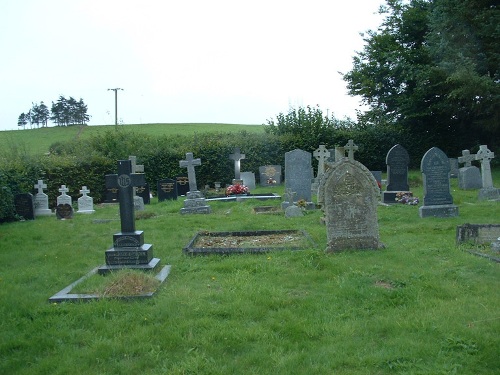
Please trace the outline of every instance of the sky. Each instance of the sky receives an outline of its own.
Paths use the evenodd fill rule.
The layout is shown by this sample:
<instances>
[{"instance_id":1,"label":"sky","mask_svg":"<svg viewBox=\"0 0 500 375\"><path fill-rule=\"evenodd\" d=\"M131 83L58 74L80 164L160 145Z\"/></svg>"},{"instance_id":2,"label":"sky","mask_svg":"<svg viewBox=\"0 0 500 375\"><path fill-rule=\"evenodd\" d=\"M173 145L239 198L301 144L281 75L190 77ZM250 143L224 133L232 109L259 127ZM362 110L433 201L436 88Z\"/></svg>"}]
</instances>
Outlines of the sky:
<instances>
[{"instance_id":1,"label":"sky","mask_svg":"<svg viewBox=\"0 0 500 375\"><path fill-rule=\"evenodd\" d=\"M122 88L118 92L118 122L125 124L158 123L214 123L263 124L292 108L318 105L325 114L341 119L348 117L355 119L355 109L362 109L360 98L349 96L340 72L345 73L352 69L352 57L365 46L360 33L377 28L383 20L377 11L383 0L355 0L336 2L329 0L254 0L250 1L228 0L135 0L2 0L0 21L0 130L16 130L19 115L42 101L49 107L61 96L84 100L91 118L89 125L110 125L115 123L115 93L107 89Z\"/></svg>"}]
</instances>

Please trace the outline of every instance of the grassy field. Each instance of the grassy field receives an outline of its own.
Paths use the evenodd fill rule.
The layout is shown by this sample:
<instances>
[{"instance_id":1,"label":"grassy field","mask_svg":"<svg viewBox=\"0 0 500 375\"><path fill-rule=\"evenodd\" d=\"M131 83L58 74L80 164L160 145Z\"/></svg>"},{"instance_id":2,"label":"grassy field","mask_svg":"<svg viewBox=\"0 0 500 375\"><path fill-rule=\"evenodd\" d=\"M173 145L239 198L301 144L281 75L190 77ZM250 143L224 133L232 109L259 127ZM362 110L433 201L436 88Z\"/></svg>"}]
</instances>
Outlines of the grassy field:
<instances>
[{"instance_id":1,"label":"grassy field","mask_svg":"<svg viewBox=\"0 0 500 375\"><path fill-rule=\"evenodd\" d=\"M171 274L153 299L128 301L105 299L93 302L50 304L49 297L104 262L104 251L111 246L113 233L120 232L117 206L98 206L94 215L76 215L73 220L59 221L52 217L42 217L32 221L0 225L0 374L384 374L500 374L500 309L498 264L472 255L455 245L455 227L465 223L499 223L500 202L477 202L477 191L458 190L456 180L452 180L452 192L461 214L457 217L419 219L417 207L400 205L379 206L378 213L381 240L386 249L326 254L326 227L320 223L321 211L309 211L304 217L288 219L281 215L254 214L251 209L262 202L211 202L211 215L180 215L182 200L158 203L155 199L146 209L145 219L137 220L137 229L144 231L146 242L153 244L155 256L172 266ZM318 245L299 251L283 251L249 255L191 257L183 254L182 249L198 231L262 230L267 229L306 230ZM418 173L412 172L413 194L422 198L422 188ZM253 191L283 193L283 186ZM494 177L496 187L500 185L500 174L496 171ZM266 201L264 205L279 205L280 201ZM103 223L94 223L94 219L112 219Z\"/></svg>"},{"instance_id":2,"label":"grassy field","mask_svg":"<svg viewBox=\"0 0 500 375\"><path fill-rule=\"evenodd\" d=\"M81 126L55 127L9 131L0 131L0 149L5 150L9 150L14 147L30 154L43 154L48 152L50 145L56 142L63 142L74 139L83 139L88 138L99 133L115 129L114 125L106 126ZM177 124L173 123L171 124L151 124L129 125L119 125L117 130L132 132L139 134L146 134L152 137L176 134L184 134L189 135L200 134L211 131L230 132L236 132L244 129L250 132L263 132L263 125L221 124L191 124L187 123Z\"/></svg>"}]
</instances>

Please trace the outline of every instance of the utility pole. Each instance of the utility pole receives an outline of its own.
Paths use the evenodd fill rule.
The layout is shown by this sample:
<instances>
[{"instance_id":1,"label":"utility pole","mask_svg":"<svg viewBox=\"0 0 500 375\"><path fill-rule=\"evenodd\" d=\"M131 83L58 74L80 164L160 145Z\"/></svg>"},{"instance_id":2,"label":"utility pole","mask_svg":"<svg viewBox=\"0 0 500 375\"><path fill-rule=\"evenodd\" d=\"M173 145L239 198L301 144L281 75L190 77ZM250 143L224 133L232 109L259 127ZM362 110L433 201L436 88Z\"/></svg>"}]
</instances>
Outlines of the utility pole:
<instances>
[{"instance_id":1,"label":"utility pole","mask_svg":"<svg viewBox=\"0 0 500 375\"><path fill-rule=\"evenodd\" d=\"M119 125L118 124L117 115L117 94L118 90L123 90L121 91L125 90L121 88L114 88L112 89L108 89L108 91L114 91L115 93L115 126Z\"/></svg>"}]
</instances>

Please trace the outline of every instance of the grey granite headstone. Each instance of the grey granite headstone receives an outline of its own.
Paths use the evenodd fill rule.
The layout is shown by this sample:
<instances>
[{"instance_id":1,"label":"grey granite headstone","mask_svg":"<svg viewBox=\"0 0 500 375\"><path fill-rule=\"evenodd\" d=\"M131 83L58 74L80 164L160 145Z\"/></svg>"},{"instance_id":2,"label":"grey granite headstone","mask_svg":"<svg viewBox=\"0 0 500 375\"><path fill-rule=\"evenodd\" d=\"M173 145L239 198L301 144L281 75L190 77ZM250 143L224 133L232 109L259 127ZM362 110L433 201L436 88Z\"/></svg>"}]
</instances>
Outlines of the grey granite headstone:
<instances>
[{"instance_id":1,"label":"grey granite headstone","mask_svg":"<svg viewBox=\"0 0 500 375\"><path fill-rule=\"evenodd\" d=\"M78 209L77 213L90 214L95 212L93 205L93 198L87 195L91 191L85 186L84 185L80 191L82 195L77 201L78 205Z\"/></svg>"},{"instance_id":2,"label":"grey granite headstone","mask_svg":"<svg viewBox=\"0 0 500 375\"><path fill-rule=\"evenodd\" d=\"M472 161L476 160L476 154L470 154L470 150L462 150L462 156L458 158L458 162L466 164L463 167L459 168L458 175L459 188L465 190L479 189L482 188L482 180L480 171L477 167L472 165Z\"/></svg>"},{"instance_id":3,"label":"grey granite headstone","mask_svg":"<svg viewBox=\"0 0 500 375\"><path fill-rule=\"evenodd\" d=\"M397 144L390 149L386 156L387 172L387 184L386 189L383 193L383 203L396 203L395 197L398 192L409 192L408 176L409 154L403 146Z\"/></svg>"},{"instance_id":4,"label":"grey granite headstone","mask_svg":"<svg viewBox=\"0 0 500 375\"><path fill-rule=\"evenodd\" d=\"M281 165L268 165L259 167L259 176L260 186L272 186L281 184Z\"/></svg>"},{"instance_id":5,"label":"grey granite headstone","mask_svg":"<svg viewBox=\"0 0 500 375\"><path fill-rule=\"evenodd\" d=\"M379 238L377 212L379 189L375 179L370 171L362 164L354 160L344 159L333 164L327 170L320 183L318 199L325 213L325 220L327 231L327 252L332 252L353 249L377 249L382 247Z\"/></svg>"},{"instance_id":6,"label":"grey granite headstone","mask_svg":"<svg viewBox=\"0 0 500 375\"><path fill-rule=\"evenodd\" d=\"M21 193L14 196L14 203L16 215L22 220L34 220L35 216L34 199L32 194L28 193Z\"/></svg>"},{"instance_id":7,"label":"grey granite headstone","mask_svg":"<svg viewBox=\"0 0 500 375\"><path fill-rule=\"evenodd\" d=\"M433 147L425 153L421 161L421 170L423 178L424 195L423 202L423 206L419 207L419 214L422 218L431 216L438 217L449 217L458 216L458 207L453 204L453 198L450 191L450 165L449 160L445 153L437 147Z\"/></svg>"},{"instance_id":8,"label":"grey granite headstone","mask_svg":"<svg viewBox=\"0 0 500 375\"><path fill-rule=\"evenodd\" d=\"M492 177L491 171L490 160L495 157L494 153L490 151L486 145L481 145L479 150L476 156L476 160L480 160L481 164L482 187L479 191L478 198L480 200L500 200L500 189L494 187Z\"/></svg>"},{"instance_id":9,"label":"grey granite headstone","mask_svg":"<svg viewBox=\"0 0 500 375\"><path fill-rule=\"evenodd\" d=\"M240 175L242 182L243 180L243 185L247 186L251 192L253 190L256 188L256 183L255 174L252 172L241 172Z\"/></svg>"},{"instance_id":10,"label":"grey granite headstone","mask_svg":"<svg viewBox=\"0 0 500 375\"><path fill-rule=\"evenodd\" d=\"M39 190L38 191L35 196L34 202L35 206L35 216L43 216L52 215L52 211L49 209L48 200L48 195L42 191L47 188L47 185L43 183L43 180L38 180L38 183L34 185L34 188Z\"/></svg>"},{"instance_id":11,"label":"grey granite headstone","mask_svg":"<svg viewBox=\"0 0 500 375\"><path fill-rule=\"evenodd\" d=\"M311 162L311 154L306 151L298 149L293 150L285 153L285 188L290 189L296 193L295 198L297 200L304 200L307 202L311 202L312 198L311 191L311 185L313 176Z\"/></svg>"},{"instance_id":12,"label":"grey granite headstone","mask_svg":"<svg viewBox=\"0 0 500 375\"><path fill-rule=\"evenodd\" d=\"M167 178L157 181L157 189L158 201L161 202L167 200L177 200L178 195L177 194L177 187L176 180Z\"/></svg>"}]
</instances>

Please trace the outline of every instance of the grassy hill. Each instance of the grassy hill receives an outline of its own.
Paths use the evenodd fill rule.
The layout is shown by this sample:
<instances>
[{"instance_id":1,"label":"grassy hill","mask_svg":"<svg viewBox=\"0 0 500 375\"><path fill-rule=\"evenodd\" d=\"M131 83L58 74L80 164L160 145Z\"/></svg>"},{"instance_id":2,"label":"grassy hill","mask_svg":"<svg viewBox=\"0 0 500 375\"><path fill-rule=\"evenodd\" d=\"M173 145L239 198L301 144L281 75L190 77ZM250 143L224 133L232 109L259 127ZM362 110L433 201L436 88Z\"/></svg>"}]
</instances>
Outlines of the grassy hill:
<instances>
[{"instance_id":1,"label":"grassy hill","mask_svg":"<svg viewBox=\"0 0 500 375\"><path fill-rule=\"evenodd\" d=\"M24 150L29 154L43 154L48 152L50 145L56 142L63 142L78 138L85 139L102 132L113 130L115 125L103 125L101 126L81 126L55 127L32 129L8 131L0 131L0 148L7 151L14 148ZM168 124L141 124L119 125L118 130L153 136L159 136L175 134L197 134L216 131L225 132L236 132L244 129L250 132L263 132L263 125L224 124L212 123L170 123Z\"/></svg>"}]
</instances>

